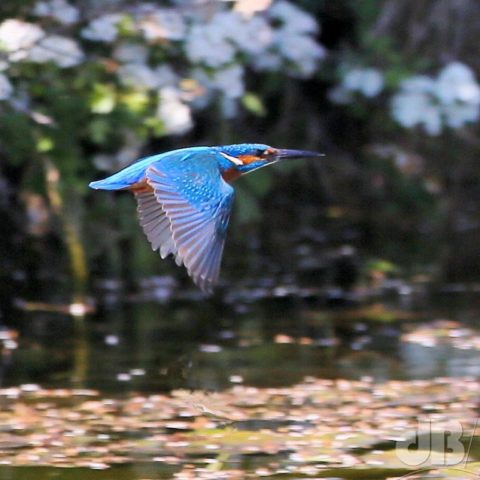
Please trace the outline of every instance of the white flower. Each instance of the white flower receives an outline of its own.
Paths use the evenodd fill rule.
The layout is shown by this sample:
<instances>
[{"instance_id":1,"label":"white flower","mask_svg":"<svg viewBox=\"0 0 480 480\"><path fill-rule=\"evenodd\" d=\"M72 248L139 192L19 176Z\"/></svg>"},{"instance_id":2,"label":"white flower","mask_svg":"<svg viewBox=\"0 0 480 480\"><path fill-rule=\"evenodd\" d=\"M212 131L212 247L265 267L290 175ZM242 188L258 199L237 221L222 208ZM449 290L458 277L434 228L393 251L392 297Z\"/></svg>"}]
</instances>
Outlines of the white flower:
<instances>
[{"instance_id":1,"label":"white flower","mask_svg":"<svg viewBox=\"0 0 480 480\"><path fill-rule=\"evenodd\" d=\"M51 61L63 68L71 67L77 65L83 61L84 55L76 41L70 38L58 35L51 35L39 41L38 44L34 45L29 52L28 59L34 62L43 63Z\"/></svg>"},{"instance_id":2,"label":"white flower","mask_svg":"<svg viewBox=\"0 0 480 480\"><path fill-rule=\"evenodd\" d=\"M480 105L480 88L471 69L467 66L459 62L453 62L446 66L439 75L435 87L435 93L441 102L445 104L450 104L458 101Z\"/></svg>"},{"instance_id":3,"label":"white flower","mask_svg":"<svg viewBox=\"0 0 480 480\"><path fill-rule=\"evenodd\" d=\"M71 25L75 23L79 20L79 10L75 7L71 5L65 0L50 0L46 1L39 1L34 5L33 14L40 17L50 17L65 25Z\"/></svg>"},{"instance_id":4,"label":"white flower","mask_svg":"<svg viewBox=\"0 0 480 480\"><path fill-rule=\"evenodd\" d=\"M292 33L303 34L315 34L318 30L318 25L314 17L309 14L288 1L282 0L277 2L270 8L269 13L270 16L281 21L283 25L283 29Z\"/></svg>"},{"instance_id":5,"label":"white flower","mask_svg":"<svg viewBox=\"0 0 480 480\"><path fill-rule=\"evenodd\" d=\"M246 20L241 18L238 14L233 14L241 21L239 24L239 29L230 31L229 34L231 41L235 43L240 50L249 55L254 56L263 55L272 43L274 38L272 28L265 19L259 16L253 16Z\"/></svg>"},{"instance_id":6,"label":"white flower","mask_svg":"<svg viewBox=\"0 0 480 480\"><path fill-rule=\"evenodd\" d=\"M227 110L231 112L236 101L245 94L244 75L244 71L242 66L238 65L233 65L216 71L212 75L199 68L194 70L190 77L195 80L200 87L199 91L202 94L198 94L192 99L191 104L196 108L204 108L210 103L215 94L220 94L223 107L228 106Z\"/></svg>"},{"instance_id":7,"label":"white flower","mask_svg":"<svg viewBox=\"0 0 480 480\"><path fill-rule=\"evenodd\" d=\"M400 91L392 100L392 114L395 120L402 125L409 128L418 125L423 125L428 134L435 135L440 134L443 124L451 128L460 128L469 123L480 120L480 88L476 81L472 71L466 66L457 62L449 64L435 79L425 76L415 76L402 82Z\"/></svg>"},{"instance_id":8,"label":"white flower","mask_svg":"<svg viewBox=\"0 0 480 480\"><path fill-rule=\"evenodd\" d=\"M480 118L478 105L473 104L469 103L458 103L448 105L444 107L445 120L447 125L451 128L459 128L463 126L467 123L477 122Z\"/></svg>"},{"instance_id":9,"label":"white flower","mask_svg":"<svg viewBox=\"0 0 480 480\"><path fill-rule=\"evenodd\" d=\"M281 58L287 60L294 68L295 73L305 76L309 76L315 71L318 61L325 56L325 50L309 34L318 29L314 18L289 3L281 1L271 17L284 19L291 13L298 21L293 23L293 27L285 21L282 27L274 31L271 25L261 16L244 17L235 11L225 11L216 13L209 22L202 24L194 24L187 37L185 45L186 53L192 63L199 64L214 68L222 67L232 62L238 53L248 55L256 68L266 70L275 70L281 67Z\"/></svg>"},{"instance_id":10,"label":"white flower","mask_svg":"<svg viewBox=\"0 0 480 480\"><path fill-rule=\"evenodd\" d=\"M317 43L309 36L288 31L279 31L277 37L277 43L279 51L285 59L294 64L302 77L307 77L312 75L317 67L318 61L325 57L325 49Z\"/></svg>"},{"instance_id":11,"label":"white flower","mask_svg":"<svg viewBox=\"0 0 480 480\"><path fill-rule=\"evenodd\" d=\"M406 92L417 93L422 93L429 94L433 92L435 88L435 84L434 80L429 77L425 75L417 75L409 78L401 82L401 90Z\"/></svg>"},{"instance_id":12,"label":"white flower","mask_svg":"<svg viewBox=\"0 0 480 480\"><path fill-rule=\"evenodd\" d=\"M442 105L446 124L452 128L459 128L463 126L467 123L478 121L480 113L480 88L471 69L467 66L459 62L453 62L446 66L440 73L434 86L434 94Z\"/></svg>"},{"instance_id":13,"label":"white flower","mask_svg":"<svg viewBox=\"0 0 480 480\"><path fill-rule=\"evenodd\" d=\"M140 44L129 42L123 42L116 47L113 53L113 57L123 63L138 64L145 64L147 60L148 55L148 51L146 46Z\"/></svg>"},{"instance_id":14,"label":"white flower","mask_svg":"<svg viewBox=\"0 0 480 480\"><path fill-rule=\"evenodd\" d=\"M139 26L146 40L150 42L153 42L166 39L169 40L181 40L185 38L186 30L185 22L182 16L175 9L160 8L149 14L142 16L139 22Z\"/></svg>"},{"instance_id":15,"label":"white flower","mask_svg":"<svg viewBox=\"0 0 480 480\"><path fill-rule=\"evenodd\" d=\"M234 9L235 11L240 13L246 16L251 16L258 12L266 11L272 4L272 0L235 0Z\"/></svg>"},{"instance_id":16,"label":"white flower","mask_svg":"<svg viewBox=\"0 0 480 480\"><path fill-rule=\"evenodd\" d=\"M9 53L9 60L14 61L25 59L28 54L28 50L46 34L41 28L34 24L14 19L8 19L0 24L0 49Z\"/></svg>"},{"instance_id":17,"label":"white flower","mask_svg":"<svg viewBox=\"0 0 480 480\"><path fill-rule=\"evenodd\" d=\"M161 119L165 129L168 134L183 134L192 128L193 124L190 108L180 101L180 92L172 87L163 87L159 93L159 104L157 110L157 117Z\"/></svg>"},{"instance_id":18,"label":"white flower","mask_svg":"<svg viewBox=\"0 0 480 480\"><path fill-rule=\"evenodd\" d=\"M372 68L368 68L362 69L358 67L347 72L342 81L342 86L345 90L354 92L356 91L367 97L375 97L382 91L384 84L383 75L379 70Z\"/></svg>"},{"instance_id":19,"label":"white flower","mask_svg":"<svg viewBox=\"0 0 480 480\"><path fill-rule=\"evenodd\" d=\"M216 71L211 80L211 86L223 94L227 98L236 99L242 96L245 92L245 87L243 79L244 73L243 68L239 65L235 65Z\"/></svg>"},{"instance_id":20,"label":"white flower","mask_svg":"<svg viewBox=\"0 0 480 480\"><path fill-rule=\"evenodd\" d=\"M141 89L156 89L159 85L159 80L154 70L145 64L130 63L121 66L118 70L118 75L123 84Z\"/></svg>"},{"instance_id":21,"label":"white flower","mask_svg":"<svg viewBox=\"0 0 480 480\"><path fill-rule=\"evenodd\" d=\"M440 134L442 129L442 125L441 114L440 110L434 105L428 104L424 109L424 110L420 124L424 124L423 125L426 131L430 135L435 136Z\"/></svg>"},{"instance_id":22,"label":"white flower","mask_svg":"<svg viewBox=\"0 0 480 480\"><path fill-rule=\"evenodd\" d=\"M268 51L264 53L253 58L253 65L257 70L276 71L280 70L282 63L282 58L278 52L270 52Z\"/></svg>"},{"instance_id":23,"label":"white flower","mask_svg":"<svg viewBox=\"0 0 480 480\"><path fill-rule=\"evenodd\" d=\"M404 90L394 96L392 100L392 115L395 120L403 126L407 128L412 128L418 125L423 126L429 135L437 135L441 133L442 125L442 115L441 108L437 105L432 97L428 93L420 91L412 91Z\"/></svg>"},{"instance_id":24,"label":"white flower","mask_svg":"<svg viewBox=\"0 0 480 480\"><path fill-rule=\"evenodd\" d=\"M241 51L250 55L257 55L263 52L271 45L273 38L273 30L264 18L257 16L246 18L234 11L226 11L220 12L214 15L209 24L210 28L214 28L224 39L237 47Z\"/></svg>"},{"instance_id":25,"label":"white flower","mask_svg":"<svg viewBox=\"0 0 480 480\"><path fill-rule=\"evenodd\" d=\"M128 63L120 67L117 72L122 83L128 86L141 89L157 89L166 86L173 86L178 82L178 78L172 69L167 65L162 65L154 69L145 64Z\"/></svg>"},{"instance_id":26,"label":"white flower","mask_svg":"<svg viewBox=\"0 0 480 480\"><path fill-rule=\"evenodd\" d=\"M252 56L256 56L263 53L272 42L272 30L269 24L261 17L244 18L236 12L228 11L216 13L208 23L194 25L190 31L185 46L187 55L193 63L202 63L208 66L216 68L231 62L239 51Z\"/></svg>"},{"instance_id":27,"label":"white flower","mask_svg":"<svg viewBox=\"0 0 480 480\"><path fill-rule=\"evenodd\" d=\"M169 65L165 64L155 67L155 73L157 76L160 87L169 86L174 86L179 83L179 79L177 75Z\"/></svg>"},{"instance_id":28,"label":"white flower","mask_svg":"<svg viewBox=\"0 0 480 480\"><path fill-rule=\"evenodd\" d=\"M305 78L309 77L315 72L319 61L325 57L326 53L324 47L317 43L312 35L318 33L319 27L314 17L286 0L281 0L274 3L267 13L273 21L280 21L280 27L276 28L272 44L274 48L269 50L266 62L259 58L254 61L257 68L271 70L281 68L275 65L276 61L275 52L287 62L288 69L291 74Z\"/></svg>"},{"instance_id":29,"label":"white flower","mask_svg":"<svg viewBox=\"0 0 480 480\"><path fill-rule=\"evenodd\" d=\"M118 35L117 25L122 20L122 15L118 13L106 14L90 22L88 26L81 31L82 37L89 40L110 43L116 39Z\"/></svg>"},{"instance_id":30,"label":"white flower","mask_svg":"<svg viewBox=\"0 0 480 480\"><path fill-rule=\"evenodd\" d=\"M236 52L234 47L225 34L224 27L214 22L202 25L194 25L191 29L185 43L186 53L192 63L202 63L207 66L216 68L231 62L234 58Z\"/></svg>"},{"instance_id":31,"label":"white flower","mask_svg":"<svg viewBox=\"0 0 480 480\"><path fill-rule=\"evenodd\" d=\"M11 97L11 96L13 92L13 87L8 79L5 75L0 73L0 100L5 100Z\"/></svg>"}]
</instances>

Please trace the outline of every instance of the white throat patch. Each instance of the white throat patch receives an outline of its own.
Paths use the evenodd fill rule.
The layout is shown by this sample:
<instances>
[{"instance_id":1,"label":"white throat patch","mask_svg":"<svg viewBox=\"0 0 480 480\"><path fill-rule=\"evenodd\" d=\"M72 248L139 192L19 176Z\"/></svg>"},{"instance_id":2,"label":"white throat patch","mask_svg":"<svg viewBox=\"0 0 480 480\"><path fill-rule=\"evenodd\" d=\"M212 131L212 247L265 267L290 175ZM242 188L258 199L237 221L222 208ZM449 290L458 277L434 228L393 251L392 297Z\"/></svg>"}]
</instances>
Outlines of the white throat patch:
<instances>
[{"instance_id":1,"label":"white throat patch","mask_svg":"<svg viewBox=\"0 0 480 480\"><path fill-rule=\"evenodd\" d=\"M229 155L223 152L220 152L221 155L228 160L237 166L242 166L243 164L243 162L239 159L235 157Z\"/></svg>"}]
</instances>

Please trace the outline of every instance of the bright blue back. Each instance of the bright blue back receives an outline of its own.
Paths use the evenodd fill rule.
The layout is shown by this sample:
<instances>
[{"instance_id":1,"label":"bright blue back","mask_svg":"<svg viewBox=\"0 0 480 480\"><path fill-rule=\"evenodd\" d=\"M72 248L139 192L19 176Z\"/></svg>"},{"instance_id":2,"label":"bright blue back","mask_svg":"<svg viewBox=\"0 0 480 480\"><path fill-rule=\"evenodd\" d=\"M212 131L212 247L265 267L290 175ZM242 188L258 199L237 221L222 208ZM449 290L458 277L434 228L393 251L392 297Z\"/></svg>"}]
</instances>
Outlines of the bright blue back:
<instances>
[{"instance_id":1,"label":"bright blue back","mask_svg":"<svg viewBox=\"0 0 480 480\"><path fill-rule=\"evenodd\" d=\"M208 147L204 146L185 148L143 158L122 170L100 181L91 182L89 186L94 189L115 190L124 189L144 180L146 169L151 165L155 163L162 164L172 173L176 170L192 169L193 172L196 167L201 168L207 158L216 157L219 172L232 168L232 163L219 154L221 151L231 156L236 157L243 155L258 155L269 147L264 144L235 144L231 145ZM257 166L252 164L245 169L256 167Z\"/></svg>"},{"instance_id":2,"label":"bright blue back","mask_svg":"<svg viewBox=\"0 0 480 480\"><path fill-rule=\"evenodd\" d=\"M215 147L231 156L237 157L241 155L258 155L270 146L263 144L250 143L252 144L237 144Z\"/></svg>"},{"instance_id":3,"label":"bright blue back","mask_svg":"<svg viewBox=\"0 0 480 480\"><path fill-rule=\"evenodd\" d=\"M179 168L182 160L193 155L199 155L199 159L204 154L211 152L210 147L191 147L189 148L181 149L163 153L143 158L120 171L102 180L92 182L88 185L93 189L115 190L124 189L144 180L146 169L154 163L158 162L162 163L167 158L179 163ZM169 163L171 168L173 163Z\"/></svg>"}]
</instances>

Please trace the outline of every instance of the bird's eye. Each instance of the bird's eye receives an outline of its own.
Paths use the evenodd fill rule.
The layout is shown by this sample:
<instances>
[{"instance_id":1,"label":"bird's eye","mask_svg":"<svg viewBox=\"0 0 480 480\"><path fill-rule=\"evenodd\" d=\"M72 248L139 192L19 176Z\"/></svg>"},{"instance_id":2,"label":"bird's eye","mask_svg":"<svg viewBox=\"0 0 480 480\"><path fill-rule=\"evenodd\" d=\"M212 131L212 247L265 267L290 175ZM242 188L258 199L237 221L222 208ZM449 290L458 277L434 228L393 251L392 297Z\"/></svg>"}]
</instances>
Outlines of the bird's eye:
<instances>
[{"instance_id":1,"label":"bird's eye","mask_svg":"<svg viewBox=\"0 0 480 480\"><path fill-rule=\"evenodd\" d=\"M258 151L258 156L263 157L268 157L276 153L276 150L270 147L266 148L268 149Z\"/></svg>"}]
</instances>

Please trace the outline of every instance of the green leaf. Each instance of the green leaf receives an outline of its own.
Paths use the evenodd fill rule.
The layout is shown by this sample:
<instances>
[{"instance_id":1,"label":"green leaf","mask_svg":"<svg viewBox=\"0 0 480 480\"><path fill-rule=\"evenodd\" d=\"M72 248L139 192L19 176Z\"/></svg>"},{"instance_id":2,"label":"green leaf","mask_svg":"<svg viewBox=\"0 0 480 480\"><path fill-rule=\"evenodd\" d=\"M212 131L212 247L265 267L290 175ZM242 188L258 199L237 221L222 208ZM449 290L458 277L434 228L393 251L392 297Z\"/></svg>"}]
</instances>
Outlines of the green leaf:
<instances>
[{"instance_id":1,"label":"green leaf","mask_svg":"<svg viewBox=\"0 0 480 480\"><path fill-rule=\"evenodd\" d=\"M37 151L43 153L49 152L49 151L53 150L54 146L54 142L52 138L48 137L42 137L38 139L36 146Z\"/></svg>"},{"instance_id":2,"label":"green leaf","mask_svg":"<svg viewBox=\"0 0 480 480\"><path fill-rule=\"evenodd\" d=\"M149 96L145 92L137 91L132 91L122 95L120 100L123 105L130 111L138 114L144 112L149 103Z\"/></svg>"},{"instance_id":3,"label":"green leaf","mask_svg":"<svg viewBox=\"0 0 480 480\"><path fill-rule=\"evenodd\" d=\"M258 116L266 116L266 109L260 97L252 92L247 92L241 99L243 105L245 109Z\"/></svg>"},{"instance_id":4,"label":"green leaf","mask_svg":"<svg viewBox=\"0 0 480 480\"><path fill-rule=\"evenodd\" d=\"M392 263L387 260L381 259L374 259L376 260L371 260L368 262L366 267L368 271L380 271L380 272L388 274L389 273L393 273L397 271L397 267Z\"/></svg>"},{"instance_id":5,"label":"green leaf","mask_svg":"<svg viewBox=\"0 0 480 480\"><path fill-rule=\"evenodd\" d=\"M128 37L135 34L136 29L134 20L131 15L130 15L125 14L120 20L117 24L117 28L121 37Z\"/></svg>"},{"instance_id":6,"label":"green leaf","mask_svg":"<svg viewBox=\"0 0 480 480\"><path fill-rule=\"evenodd\" d=\"M100 144L104 144L109 136L110 130L110 123L107 119L99 118L92 121L89 126L89 132L91 140L95 143Z\"/></svg>"},{"instance_id":7,"label":"green leaf","mask_svg":"<svg viewBox=\"0 0 480 480\"><path fill-rule=\"evenodd\" d=\"M116 103L116 93L115 89L112 85L96 83L93 88L93 91L89 98L89 104L90 108L93 113L102 114L108 114L112 112L115 107Z\"/></svg>"},{"instance_id":8,"label":"green leaf","mask_svg":"<svg viewBox=\"0 0 480 480\"><path fill-rule=\"evenodd\" d=\"M151 131L152 135L156 137L160 137L164 135L165 133L165 129L162 121L159 119L155 117L149 117L145 119L144 123Z\"/></svg>"}]
</instances>

